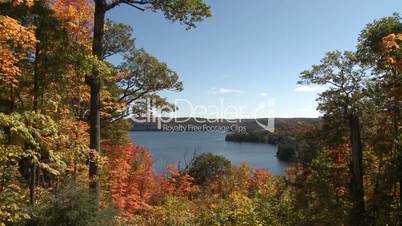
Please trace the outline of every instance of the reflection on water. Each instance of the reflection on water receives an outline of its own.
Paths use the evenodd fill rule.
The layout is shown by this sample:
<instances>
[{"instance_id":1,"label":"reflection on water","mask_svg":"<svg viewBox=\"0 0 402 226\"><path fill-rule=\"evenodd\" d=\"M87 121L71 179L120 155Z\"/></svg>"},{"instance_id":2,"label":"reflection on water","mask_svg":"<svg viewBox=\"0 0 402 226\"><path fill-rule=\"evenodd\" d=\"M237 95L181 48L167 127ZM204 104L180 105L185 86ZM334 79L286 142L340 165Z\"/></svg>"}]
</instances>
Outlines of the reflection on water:
<instances>
[{"instance_id":1,"label":"reflection on water","mask_svg":"<svg viewBox=\"0 0 402 226\"><path fill-rule=\"evenodd\" d=\"M136 145L147 147L153 155L155 170L160 172L164 170L165 166L170 163L177 163L181 165L186 164L196 154L208 152L224 156L234 164L239 164L244 162L253 167L266 169L275 174L279 175L283 175L283 169L287 167L287 163L279 161L276 157L277 146L265 144L225 142L225 134L220 132L183 132L175 133L146 131L134 131L129 134Z\"/></svg>"}]
</instances>

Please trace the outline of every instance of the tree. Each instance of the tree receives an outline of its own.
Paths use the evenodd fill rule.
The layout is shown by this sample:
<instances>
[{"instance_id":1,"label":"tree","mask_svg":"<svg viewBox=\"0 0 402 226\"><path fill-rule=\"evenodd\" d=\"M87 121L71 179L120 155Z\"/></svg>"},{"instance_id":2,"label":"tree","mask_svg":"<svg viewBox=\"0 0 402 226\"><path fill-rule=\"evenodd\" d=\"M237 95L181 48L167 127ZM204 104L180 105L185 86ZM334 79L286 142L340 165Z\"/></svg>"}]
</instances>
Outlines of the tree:
<instances>
[{"instance_id":1,"label":"tree","mask_svg":"<svg viewBox=\"0 0 402 226\"><path fill-rule=\"evenodd\" d=\"M398 13L392 16L384 17L367 24L365 28L361 32L358 38L357 53L360 59L363 63L372 67L377 71L381 71L385 70L388 66L387 57L383 54L386 49L384 46L383 39L387 36L393 34L397 34L402 33L402 27L401 18Z\"/></svg>"},{"instance_id":2,"label":"tree","mask_svg":"<svg viewBox=\"0 0 402 226\"><path fill-rule=\"evenodd\" d=\"M390 34L384 37L383 40L384 51L385 59L388 63L390 65L396 69L397 71L401 71L402 69L402 50L400 46L402 42L402 33L397 33L399 34Z\"/></svg>"},{"instance_id":3,"label":"tree","mask_svg":"<svg viewBox=\"0 0 402 226\"><path fill-rule=\"evenodd\" d=\"M184 24L189 28L195 27L195 23L200 21L205 17L211 14L208 6L201 0L187 0L183 1L171 0L167 1L163 0L115 0L108 2L105 0L95 0L94 25L92 49L92 54L101 60L104 56L103 51L103 42L105 19L106 12L121 4L125 4L143 11L147 9L154 11L160 11L164 13L166 19L173 21L179 21ZM90 94L90 148L100 153L100 106L101 108L100 96L101 84L100 75L94 71L93 76L88 76L87 81L91 89ZM100 186L98 178L99 172L99 168L95 158L92 156L90 159L89 168L90 186L94 193L97 200L99 199Z\"/></svg>"},{"instance_id":4,"label":"tree","mask_svg":"<svg viewBox=\"0 0 402 226\"><path fill-rule=\"evenodd\" d=\"M106 20L105 25L105 32L103 40L103 59L106 59L111 56L118 54L124 55L135 49L135 41L132 35L133 30L131 26L120 23L116 23L110 20Z\"/></svg>"},{"instance_id":5,"label":"tree","mask_svg":"<svg viewBox=\"0 0 402 226\"><path fill-rule=\"evenodd\" d=\"M329 86L328 90L320 94L318 99L319 103L318 109L326 115L334 115L343 118L348 124L350 135L350 142L352 147L351 166L351 194L354 205L352 216L352 225L362 225L365 220L363 176L363 156L362 151L363 147L361 135L361 125L360 121L364 97L363 89L366 75L365 68L358 64L358 60L355 53L349 52L343 52L336 51L330 52L321 60L321 64L312 66L311 71L305 71L301 73L301 79L299 83L304 84L316 84Z\"/></svg>"},{"instance_id":6,"label":"tree","mask_svg":"<svg viewBox=\"0 0 402 226\"><path fill-rule=\"evenodd\" d=\"M155 179L152 166L152 157L148 150L139 147L129 143L130 144L118 145L105 145L110 167L108 170L111 198L115 201L120 211L121 215L127 218L131 218L135 214L148 209L149 207L149 201L155 189L154 187Z\"/></svg>"},{"instance_id":7,"label":"tree","mask_svg":"<svg viewBox=\"0 0 402 226\"><path fill-rule=\"evenodd\" d=\"M169 103L163 98L156 93L159 91L166 90L181 91L183 86L176 72L170 69L167 64L161 62L143 49L136 49L134 45L134 40L131 36L132 31L131 27L123 24L107 21L105 33L104 46L105 51L104 58L117 54L123 55L123 63L115 68L115 74L103 80L105 89L110 95L111 102L102 101L102 107L103 115L109 115L101 119L102 127L106 127L130 115L134 115L140 117L147 112L147 103L141 100L152 99L152 105L153 109L158 109L162 111L176 110L174 105Z\"/></svg>"},{"instance_id":8,"label":"tree","mask_svg":"<svg viewBox=\"0 0 402 226\"><path fill-rule=\"evenodd\" d=\"M350 174L348 165L350 153L348 149L347 145L339 145L334 149L326 149L319 152L311 162L305 165L297 164L290 166L287 170L288 176L287 180L290 185L291 193L295 195L294 206L298 220L299 225L351 225L348 221L351 206L348 189L347 188L349 183L348 179Z\"/></svg>"},{"instance_id":9,"label":"tree","mask_svg":"<svg viewBox=\"0 0 402 226\"><path fill-rule=\"evenodd\" d=\"M188 171L189 175L195 179L195 183L201 185L206 185L207 183L212 181L219 177L223 177L229 174L231 169L231 165L230 161L225 158L221 156L215 155L211 153L203 153L195 157L195 158L188 167Z\"/></svg>"},{"instance_id":10,"label":"tree","mask_svg":"<svg viewBox=\"0 0 402 226\"><path fill-rule=\"evenodd\" d=\"M400 46L401 42L402 26L401 18L398 13L391 16L383 17L368 24L362 31L359 37L358 49L357 52L361 61L372 68L375 78L371 81L370 96L373 101L376 108L383 120L379 122L378 128L375 134L382 138L382 142L386 144L386 147L380 146L379 151L381 155L386 154L387 150L392 155L392 159L396 160L396 166L392 170L390 181L395 181L392 175L396 175L399 186L399 221L402 222L402 154L400 135L402 126L401 109L402 83L401 50ZM384 183L390 183L389 181Z\"/></svg>"},{"instance_id":11,"label":"tree","mask_svg":"<svg viewBox=\"0 0 402 226\"><path fill-rule=\"evenodd\" d=\"M29 225L35 225L39 226L46 225L73 226L111 226L115 225L114 219L117 213L117 209L111 208L107 208L97 212L97 207L87 188L87 189L76 187L74 183L68 180L67 183L60 186L61 187L52 192L47 193L41 204L35 211L35 216L30 220Z\"/></svg>"},{"instance_id":12,"label":"tree","mask_svg":"<svg viewBox=\"0 0 402 226\"><path fill-rule=\"evenodd\" d=\"M282 161L292 161L295 157L296 153L295 149L296 149L295 145L291 144L279 144L278 147L277 154L277 158L281 160Z\"/></svg>"},{"instance_id":13,"label":"tree","mask_svg":"<svg viewBox=\"0 0 402 226\"><path fill-rule=\"evenodd\" d=\"M22 73L20 65L22 60L27 59L29 55L33 53L36 40L33 32L30 28L22 26L18 21L8 16L1 15L0 18L0 73L1 88L9 90L8 97L2 97L2 105L7 106L6 109L2 109L2 111L13 112L17 96L18 96L15 91L19 83L20 77Z\"/></svg>"},{"instance_id":14,"label":"tree","mask_svg":"<svg viewBox=\"0 0 402 226\"><path fill-rule=\"evenodd\" d=\"M135 105L131 104L138 100L148 98L153 99L154 103L152 103L154 108L161 108L166 111L170 110L175 110L175 106L171 105L171 108L162 108L165 106L170 106L163 98L156 94L157 91L166 90L180 91L183 89L183 85L178 76L177 73L168 68L166 64L160 62L154 57L149 54L142 49L132 51L129 55L125 55L123 64L121 65L121 69L125 75L120 78L116 81L118 86L121 87L119 95L120 97L118 101L126 103L130 108L128 114L141 114L141 110ZM125 117L127 114L123 114L118 117Z\"/></svg>"},{"instance_id":15,"label":"tree","mask_svg":"<svg viewBox=\"0 0 402 226\"><path fill-rule=\"evenodd\" d=\"M51 118L35 112L26 112L22 114L16 113L9 115L0 113L0 184L0 218L0 222L6 222L11 223L25 218L29 218L28 212L24 205L26 201L22 184L24 181L29 183L30 191L30 202L33 203L33 192L37 183L32 183L32 175L40 175L44 181L46 176L60 174L61 169L64 164L60 157L60 153L56 152L57 146L57 141L61 140L57 125ZM33 167L24 167L25 164L32 165L43 171L38 171L32 172Z\"/></svg>"}]
</instances>

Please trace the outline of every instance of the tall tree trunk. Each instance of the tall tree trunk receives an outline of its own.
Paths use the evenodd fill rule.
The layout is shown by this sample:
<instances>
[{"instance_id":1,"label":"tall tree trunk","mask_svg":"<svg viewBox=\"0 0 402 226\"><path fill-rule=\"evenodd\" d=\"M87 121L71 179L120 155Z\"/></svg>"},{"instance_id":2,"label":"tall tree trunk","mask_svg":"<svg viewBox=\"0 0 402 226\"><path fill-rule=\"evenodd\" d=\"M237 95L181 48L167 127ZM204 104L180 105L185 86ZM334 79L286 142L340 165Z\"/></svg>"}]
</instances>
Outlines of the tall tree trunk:
<instances>
[{"instance_id":1,"label":"tall tree trunk","mask_svg":"<svg viewBox=\"0 0 402 226\"><path fill-rule=\"evenodd\" d=\"M393 130L394 134L394 142L393 147L395 150L398 160L398 166L397 171L398 169L399 190L399 225L402 226L402 148L400 138L402 131L401 123L401 119L400 98L395 98L394 105L394 112L393 122L394 126Z\"/></svg>"},{"instance_id":2,"label":"tall tree trunk","mask_svg":"<svg viewBox=\"0 0 402 226\"><path fill-rule=\"evenodd\" d=\"M35 59L34 63L33 82L33 111L38 112L39 107L38 105L40 93L39 76L39 58L41 50L40 42L37 42L35 48ZM33 160L31 160L30 173L29 187L30 191L30 202L31 206L33 206L35 202L35 190L37 181L36 174L36 166ZM42 31L42 24L40 23L36 32L37 40L41 40L42 36L41 37Z\"/></svg>"},{"instance_id":3,"label":"tall tree trunk","mask_svg":"<svg viewBox=\"0 0 402 226\"><path fill-rule=\"evenodd\" d=\"M33 206L34 206L35 200L35 196L36 178L36 167L33 161L31 161L30 174L29 186L30 192L30 205Z\"/></svg>"},{"instance_id":4,"label":"tall tree trunk","mask_svg":"<svg viewBox=\"0 0 402 226\"><path fill-rule=\"evenodd\" d=\"M379 155L378 165L378 169L376 173L375 180L374 188L373 189L373 193L374 201L372 209L373 215L372 213L370 221L374 223L374 225L377 221L379 213L380 201L383 194L383 192L380 187L380 185L382 178L382 168L384 163L383 152L380 152Z\"/></svg>"},{"instance_id":5,"label":"tall tree trunk","mask_svg":"<svg viewBox=\"0 0 402 226\"><path fill-rule=\"evenodd\" d=\"M100 94L101 82L98 74L94 71L91 78L89 78L90 92L91 97L90 100L90 148L96 151L99 155L100 151ZM93 41L93 54L99 59L101 59L102 53L102 40L104 32L104 26L106 7L106 2L103 0L95 0L94 28ZM90 188L94 194L96 204L99 205L100 188L99 175L99 168L98 163L96 158L96 154L91 152L90 157L89 166L89 170Z\"/></svg>"},{"instance_id":6,"label":"tall tree trunk","mask_svg":"<svg viewBox=\"0 0 402 226\"><path fill-rule=\"evenodd\" d=\"M399 225L402 226L402 152L402 148L400 144L398 145L399 151L397 152L399 152L398 156L399 160L399 165L398 169L399 173L399 206Z\"/></svg>"},{"instance_id":7,"label":"tall tree trunk","mask_svg":"<svg viewBox=\"0 0 402 226\"><path fill-rule=\"evenodd\" d=\"M394 145L393 145L398 158L398 166L397 171L398 169L399 189L399 225L402 226L402 147L400 138L402 134L401 115L401 109L402 105L401 94L400 96L402 86L400 76L402 76L401 72L393 72L395 78L392 79L393 88L394 92L393 103L393 119Z\"/></svg>"},{"instance_id":8,"label":"tall tree trunk","mask_svg":"<svg viewBox=\"0 0 402 226\"><path fill-rule=\"evenodd\" d=\"M359 119L356 115L352 115L348 117L349 122L350 132L350 136L352 147L352 154L351 171L352 175L351 184L351 194L353 202L352 225L356 226L360 225L364 225L365 216L364 197L363 177L362 154L362 148L360 128L360 123Z\"/></svg>"},{"instance_id":9,"label":"tall tree trunk","mask_svg":"<svg viewBox=\"0 0 402 226\"><path fill-rule=\"evenodd\" d=\"M39 62L40 46L39 42L36 44L35 53L34 70L33 79L33 83L34 87L33 88L33 109L36 113L38 109L38 101L40 93L39 80L39 74L38 70L39 66ZM38 39L39 40L40 40L40 35ZM39 26L38 31L40 28Z\"/></svg>"}]
</instances>

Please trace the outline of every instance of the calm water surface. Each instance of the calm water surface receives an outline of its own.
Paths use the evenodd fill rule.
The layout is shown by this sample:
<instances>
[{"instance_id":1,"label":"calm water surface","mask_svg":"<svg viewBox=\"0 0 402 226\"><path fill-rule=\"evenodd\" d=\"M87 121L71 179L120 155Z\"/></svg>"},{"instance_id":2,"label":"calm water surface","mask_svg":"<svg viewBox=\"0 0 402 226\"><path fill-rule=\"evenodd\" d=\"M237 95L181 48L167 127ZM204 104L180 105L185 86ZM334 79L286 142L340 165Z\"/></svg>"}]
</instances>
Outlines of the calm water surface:
<instances>
[{"instance_id":1,"label":"calm water surface","mask_svg":"<svg viewBox=\"0 0 402 226\"><path fill-rule=\"evenodd\" d=\"M195 154L199 154L205 152L209 152L224 156L234 164L239 164L244 162L253 167L266 169L275 174L279 175L283 175L283 171L289 164L278 160L276 156L277 147L272 145L264 144L247 143L225 142L225 133L219 132L179 132L175 133L147 131L132 131L130 135L132 139L137 145L145 147L149 149L153 155L155 171L162 172L167 164L176 163L182 166L192 158Z\"/></svg>"}]
</instances>

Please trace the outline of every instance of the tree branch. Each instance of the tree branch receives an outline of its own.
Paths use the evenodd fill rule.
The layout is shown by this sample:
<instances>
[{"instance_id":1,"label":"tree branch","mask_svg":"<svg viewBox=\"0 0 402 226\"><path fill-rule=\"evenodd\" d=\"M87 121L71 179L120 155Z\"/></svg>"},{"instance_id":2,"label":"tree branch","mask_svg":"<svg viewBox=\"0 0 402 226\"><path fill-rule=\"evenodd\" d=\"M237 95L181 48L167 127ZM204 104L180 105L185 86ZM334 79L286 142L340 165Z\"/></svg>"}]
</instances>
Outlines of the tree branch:
<instances>
[{"instance_id":1,"label":"tree branch","mask_svg":"<svg viewBox=\"0 0 402 226\"><path fill-rule=\"evenodd\" d=\"M134 3L125 3L141 11L145 11L145 9L135 5Z\"/></svg>"},{"instance_id":2,"label":"tree branch","mask_svg":"<svg viewBox=\"0 0 402 226\"><path fill-rule=\"evenodd\" d=\"M139 10L144 11L146 10L136 5L144 5L150 2L146 1L142 1L124 0L118 0L111 3L106 6L106 11L107 11L114 8L115 7L121 4L127 4Z\"/></svg>"},{"instance_id":3,"label":"tree branch","mask_svg":"<svg viewBox=\"0 0 402 226\"><path fill-rule=\"evenodd\" d=\"M142 92L139 94L139 95L133 98L126 102L128 104L130 104L136 100L140 99L140 98L146 94L151 92L151 90L147 90Z\"/></svg>"},{"instance_id":4,"label":"tree branch","mask_svg":"<svg viewBox=\"0 0 402 226\"><path fill-rule=\"evenodd\" d=\"M128 92L129 90L129 86L126 88L123 94L119 99L118 102L122 101L125 98L129 96L134 94L142 89L145 85L143 83L141 86L134 90L130 92ZM148 92L147 90L146 92Z\"/></svg>"}]
</instances>

